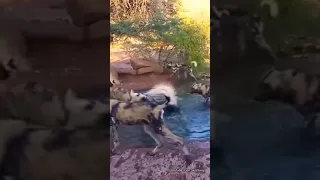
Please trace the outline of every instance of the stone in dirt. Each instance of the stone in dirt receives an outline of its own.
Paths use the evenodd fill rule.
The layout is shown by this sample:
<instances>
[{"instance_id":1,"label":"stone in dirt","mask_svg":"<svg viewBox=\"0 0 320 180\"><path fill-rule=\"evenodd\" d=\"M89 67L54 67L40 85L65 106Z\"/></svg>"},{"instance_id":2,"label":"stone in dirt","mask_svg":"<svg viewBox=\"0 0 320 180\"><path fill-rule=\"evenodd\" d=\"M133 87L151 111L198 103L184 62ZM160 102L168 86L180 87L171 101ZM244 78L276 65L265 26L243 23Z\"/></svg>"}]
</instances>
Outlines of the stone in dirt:
<instances>
[{"instance_id":1,"label":"stone in dirt","mask_svg":"<svg viewBox=\"0 0 320 180\"><path fill-rule=\"evenodd\" d=\"M137 74L136 70L132 68L130 61L126 60L122 60L124 61L119 61L111 63L110 66L112 67L109 67L119 74L130 74L135 75Z\"/></svg>"}]
</instances>

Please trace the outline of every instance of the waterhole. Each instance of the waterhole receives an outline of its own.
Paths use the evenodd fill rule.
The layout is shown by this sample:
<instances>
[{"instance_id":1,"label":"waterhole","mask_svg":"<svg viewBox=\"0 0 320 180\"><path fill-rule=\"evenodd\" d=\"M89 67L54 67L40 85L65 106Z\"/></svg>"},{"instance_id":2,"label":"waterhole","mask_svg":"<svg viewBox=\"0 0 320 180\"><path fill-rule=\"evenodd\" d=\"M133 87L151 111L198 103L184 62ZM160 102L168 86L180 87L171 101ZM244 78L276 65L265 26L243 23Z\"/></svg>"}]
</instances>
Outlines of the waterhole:
<instances>
[{"instance_id":1,"label":"waterhole","mask_svg":"<svg viewBox=\"0 0 320 180\"><path fill-rule=\"evenodd\" d=\"M186 141L204 141L210 139L210 113L208 104L206 104L204 98L201 96L195 95L185 94L178 97L178 104L180 109L176 112L170 113L165 112L164 116L164 120L170 130L175 134L185 138ZM131 147L140 147L153 146L155 143L151 137L144 132L142 126L128 126L122 125L124 126L119 126L119 134L120 142L125 145Z\"/></svg>"}]
</instances>

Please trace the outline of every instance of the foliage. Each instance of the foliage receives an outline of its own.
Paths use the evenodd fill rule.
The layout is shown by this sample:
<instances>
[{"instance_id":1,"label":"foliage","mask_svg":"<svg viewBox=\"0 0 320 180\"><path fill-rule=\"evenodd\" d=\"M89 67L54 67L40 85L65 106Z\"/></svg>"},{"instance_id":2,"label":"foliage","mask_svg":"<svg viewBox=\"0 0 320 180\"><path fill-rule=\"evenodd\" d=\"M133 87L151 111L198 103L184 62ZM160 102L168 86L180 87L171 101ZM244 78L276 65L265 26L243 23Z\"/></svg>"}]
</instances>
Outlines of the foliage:
<instances>
[{"instance_id":1,"label":"foliage","mask_svg":"<svg viewBox=\"0 0 320 180\"><path fill-rule=\"evenodd\" d=\"M203 67L204 63L204 59L209 58L209 45L208 36L204 30L198 24L191 20L187 20L176 17L168 17L162 13L157 12L153 18L146 22L142 22L138 20L128 20L117 23L111 24L111 32L120 36L125 48L133 56L150 60L155 60L161 62L165 62L169 60L180 59L188 63L192 61L196 61L199 67Z\"/></svg>"}]
</instances>

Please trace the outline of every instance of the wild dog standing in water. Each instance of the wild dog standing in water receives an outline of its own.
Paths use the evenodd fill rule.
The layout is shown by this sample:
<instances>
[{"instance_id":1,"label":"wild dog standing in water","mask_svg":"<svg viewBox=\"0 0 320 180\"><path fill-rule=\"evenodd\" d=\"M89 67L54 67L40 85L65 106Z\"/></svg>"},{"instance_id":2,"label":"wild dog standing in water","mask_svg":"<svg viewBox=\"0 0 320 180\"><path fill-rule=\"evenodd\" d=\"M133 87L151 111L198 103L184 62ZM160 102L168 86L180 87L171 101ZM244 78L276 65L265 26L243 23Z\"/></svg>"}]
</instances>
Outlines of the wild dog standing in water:
<instances>
[{"instance_id":1,"label":"wild dog standing in water","mask_svg":"<svg viewBox=\"0 0 320 180\"><path fill-rule=\"evenodd\" d=\"M149 155L155 155L160 149L164 145L163 136L167 139L172 141L180 146L184 154L186 159L186 163L189 165L191 162L191 157L189 152L186 146L185 146L182 138L173 134L167 127L164 122L163 118L164 108L168 105L170 101L170 97L166 97L168 98L167 103L161 105L157 105L153 103L133 102L122 102L118 100L112 99L110 101L111 122L111 126L113 134L114 146L113 153L117 147L121 144L119 143L118 134L116 130L116 124L133 125L139 125L137 124L143 125L144 131L154 139L157 145Z\"/></svg>"},{"instance_id":2,"label":"wild dog standing in water","mask_svg":"<svg viewBox=\"0 0 320 180\"><path fill-rule=\"evenodd\" d=\"M320 111L318 106L320 94L320 81L319 76L315 75L308 75L304 73L294 69L289 69L279 70L272 68L263 76L259 85L258 90L258 94L253 98L256 100L262 102L269 100L277 100L286 103L291 104L300 113L305 117L315 114ZM320 123L316 121L317 116L314 116L310 119L305 119L308 127L314 127Z\"/></svg>"},{"instance_id":3,"label":"wild dog standing in water","mask_svg":"<svg viewBox=\"0 0 320 180\"><path fill-rule=\"evenodd\" d=\"M169 103L165 109L165 111L171 113L179 110L178 103L178 99L177 94L175 88L171 84L167 83L161 83L157 84L151 89L144 93L148 98L149 100L149 102L151 102L155 103L159 105L162 104ZM168 98L166 97L168 97L170 98L170 102L168 103Z\"/></svg>"},{"instance_id":4,"label":"wild dog standing in water","mask_svg":"<svg viewBox=\"0 0 320 180\"><path fill-rule=\"evenodd\" d=\"M205 98L206 102L210 103L210 85L199 83L194 83L191 87L190 93L194 94L198 94L202 95Z\"/></svg>"}]
</instances>

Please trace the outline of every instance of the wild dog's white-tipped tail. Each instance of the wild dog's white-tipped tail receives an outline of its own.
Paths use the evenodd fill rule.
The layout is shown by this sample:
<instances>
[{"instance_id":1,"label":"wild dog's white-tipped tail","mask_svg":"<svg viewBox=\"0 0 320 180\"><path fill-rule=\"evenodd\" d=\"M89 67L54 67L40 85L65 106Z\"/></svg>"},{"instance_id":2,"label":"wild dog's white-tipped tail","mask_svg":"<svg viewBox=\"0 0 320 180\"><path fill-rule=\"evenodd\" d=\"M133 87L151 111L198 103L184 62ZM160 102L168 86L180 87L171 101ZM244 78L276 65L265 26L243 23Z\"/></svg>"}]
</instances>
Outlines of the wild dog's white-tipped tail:
<instances>
[{"instance_id":1,"label":"wild dog's white-tipped tail","mask_svg":"<svg viewBox=\"0 0 320 180\"><path fill-rule=\"evenodd\" d=\"M197 65L198 65L196 61L191 61L191 65L194 65L192 66L197 67Z\"/></svg>"},{"instance_id":2,"label":"wild dog's white-tipped tail","mask_svg":"<svg viewBox=\"0 0 320 180\"><path fill-rule=\"evenodd\" d=\"M274 0L261 0L260 5L260 7L268 6L269 8L269 16L272 18L276 18L278 16L279 12L279 8L278 3Z\"/></svg>"},{"instance_id":3,"label":"wild dog's white-tipped tail","mask_svg":"<svg viewBox=\"0 0 320 180\"><path fill-rule=\"evenodd\" d=\"M146 91L146 95L153 97L159 97L164 96L166 102L169 98L170 100L169 105L177 106L177 100L176 91L174 87L171 84L167 83L161 83L156 85L152 88L152 89L147 92Z\"/></svg>"}]
</instances>

